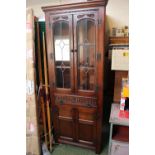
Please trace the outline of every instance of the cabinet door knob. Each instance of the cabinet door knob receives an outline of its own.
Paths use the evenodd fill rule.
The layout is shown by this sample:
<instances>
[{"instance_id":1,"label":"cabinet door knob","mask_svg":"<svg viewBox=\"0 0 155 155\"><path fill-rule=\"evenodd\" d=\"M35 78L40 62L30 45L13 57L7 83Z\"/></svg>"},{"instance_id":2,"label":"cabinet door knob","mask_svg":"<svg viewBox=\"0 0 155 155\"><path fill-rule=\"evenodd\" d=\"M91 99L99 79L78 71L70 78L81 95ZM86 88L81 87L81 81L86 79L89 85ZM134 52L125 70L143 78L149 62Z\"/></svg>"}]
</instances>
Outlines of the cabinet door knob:
<instances>
[{"instance_id":1,"label":"cabinet door knob","mask_svg":"<svg viewBox=\"0 0 155 155\"><path fill-rule=\"evenodd\" d=\"M87 105L86 103L87 107L91 108L89 107L91 107L91 103L87 103Z\"/></svg>"},{"instance_id":2,"label":"cabinet door knob","mask_svg":"<svg viewBox=\"0 0 155 155\"><path fill-rule=\"evenodd\" d=\"M63 104L64 102L62 98L60 101L60 104Z\"/></svg>"}]
</instances>

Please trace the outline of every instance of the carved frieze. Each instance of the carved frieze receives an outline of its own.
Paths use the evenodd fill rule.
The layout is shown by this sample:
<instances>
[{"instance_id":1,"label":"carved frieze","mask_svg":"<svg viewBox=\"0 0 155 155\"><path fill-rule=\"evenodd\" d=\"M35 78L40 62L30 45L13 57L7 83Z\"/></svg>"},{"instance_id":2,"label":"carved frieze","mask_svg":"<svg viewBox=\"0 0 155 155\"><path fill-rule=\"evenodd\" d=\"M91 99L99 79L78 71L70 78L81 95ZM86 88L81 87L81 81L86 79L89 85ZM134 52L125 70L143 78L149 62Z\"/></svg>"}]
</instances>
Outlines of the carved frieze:
<instances>
[{"instance_id":1,"label":"carved frieze","mask_svg":"<svg viewBox=\"0 0 155 155\"><path fill-rule=\"evenodd\" d=\"M78 15L77 18L82 18L88 16L86 17L94 18L95 15L93 14L81 14L83 15Z\"/></svg>"},{"instance_id":2,"label":"carved frieze","mask_svg":"<svg viewBox=\"0 0 155 155\"><path fill-rule=\"evenodd\" d=\"M60 105L65 104L80 105L80 106L91 107L89 108L93 107L97 107L97 100L95 98L87 97L78 96L68 95L55 95L55 103L58 104L62 104Z\"/></svg>"},{"instance_id":3,"label":"carved frieze","mask_svg":"<svg viewBox=\"0 0 155 155\"><path fill-rule=\"evenodd\" d=\"M93 14L87 14L88 17L93 18L94 18L95 15Z\"/></svg>"},{"instance_id":4,"label":"carved frieze","mask_svg":"<svg viewBox=\"0 0 155 155\"><path fill-rule=\"evenodd\" d=\"M65 19L63 20L68 20L68 16L55 16L57 17L53 17L53 21L61 20Z\"/></svg>"}]
</instances>

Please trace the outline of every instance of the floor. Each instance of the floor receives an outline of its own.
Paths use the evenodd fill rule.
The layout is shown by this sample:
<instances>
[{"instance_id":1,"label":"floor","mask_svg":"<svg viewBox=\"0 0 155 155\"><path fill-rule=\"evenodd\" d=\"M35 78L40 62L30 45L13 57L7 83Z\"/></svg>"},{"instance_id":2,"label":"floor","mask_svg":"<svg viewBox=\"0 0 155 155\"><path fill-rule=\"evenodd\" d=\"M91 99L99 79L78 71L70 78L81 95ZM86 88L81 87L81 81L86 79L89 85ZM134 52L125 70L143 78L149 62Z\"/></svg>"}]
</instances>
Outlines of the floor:
<instances>
[{"instance_id":1,"label":"floor","mask_svg":"<svg viewBox=\"0 0 155 155\"><path fill-rule=\"evenodd\" d=\"M55 146L52 153L50 154L55 155L96 155L94 151L88 149L84 149L79 147L68 145L60 144L56 146ZM108 153L108 146L109 145L105 146L100 154L101 155L107 155Z\"/></svg>"}]
</instances>

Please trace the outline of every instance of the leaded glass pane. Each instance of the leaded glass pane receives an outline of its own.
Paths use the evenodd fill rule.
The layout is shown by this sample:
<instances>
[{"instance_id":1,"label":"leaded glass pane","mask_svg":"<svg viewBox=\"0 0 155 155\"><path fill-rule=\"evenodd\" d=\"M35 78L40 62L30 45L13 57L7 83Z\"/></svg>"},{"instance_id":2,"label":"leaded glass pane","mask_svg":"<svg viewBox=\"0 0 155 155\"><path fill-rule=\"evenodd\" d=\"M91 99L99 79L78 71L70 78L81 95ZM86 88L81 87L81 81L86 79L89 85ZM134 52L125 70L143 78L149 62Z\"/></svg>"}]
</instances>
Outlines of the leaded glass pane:
<instances>
[{"instance_id":1,"label":"leaded glass pane","mask_svg":"<svg viewBox=\"0 0 155 155\"><path fill-rule=\"evenodd\" d=\"M79 89L86 90L94 90L95 86L95 71L96 57L95 59L96 51L96 44L95 37L96 39L95 25L94 21L92 21L88 19L82 19L84 20L80 20L77 25L77 37L78 43L77 41L78 49L78 85Z\"/></svg>"},{"instance_id":2,"label":"leaded glass pane","mask_svg":"<svg viewBox=\"0 0 155 155\"><path fill-rule=\"evenodd\" d=\"M56 76L56 86L59 88L70 88L70 81L71 77L70 72L70 41L69 30L69 26L67 22L63 21L60 21L54 24L54 26L53 31L54 29L54 42L55 54L55 58Z\"/></svg>"}]
</instances>

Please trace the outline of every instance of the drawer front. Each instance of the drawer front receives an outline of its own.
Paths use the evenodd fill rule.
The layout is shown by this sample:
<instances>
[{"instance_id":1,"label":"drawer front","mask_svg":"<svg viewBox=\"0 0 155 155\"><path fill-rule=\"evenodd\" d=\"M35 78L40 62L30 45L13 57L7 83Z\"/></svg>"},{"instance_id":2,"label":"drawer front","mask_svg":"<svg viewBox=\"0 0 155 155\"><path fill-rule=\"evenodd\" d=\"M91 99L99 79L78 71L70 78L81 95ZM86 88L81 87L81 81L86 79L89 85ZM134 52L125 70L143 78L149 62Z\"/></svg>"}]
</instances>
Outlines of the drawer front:
<instances>
[{"instance_id":1,"label":"drawer front","mask_svg":"<svg viewBox=\"0 0 155 155\"><path fill-rule=\"evenodd\" d=\"M84 121L88 122L89 125L90 122L94 122L97 118L96 119L97 109L95 108L88 108L80 106L75 106L77 105L72 106L70 105L65 104L61 105L57 105L57 106L59 113L59 118L62 119L60 118L64 119L62 118L67 119L78 119L79 122L83 122ZM78 112L77 113L77 114L74 113ZM77 112L74 112L75 111ZM78 116L75 116L76 115Z\"/></svg>"},{"instance_id":2,"label":"drawer front","mask_svg":"<svg viewBox=\"0 0 155 155\"><path fill-rule=\"evenodd\" d=\"M91 108L96 108L97 106L97 99L93 97L86 97L74 95L59 94L55 94L54 96L55 100L55 104L60 105L66 104L68 105L75 106L73 105L80 106Z\"/></svg>"}]
</instances>

